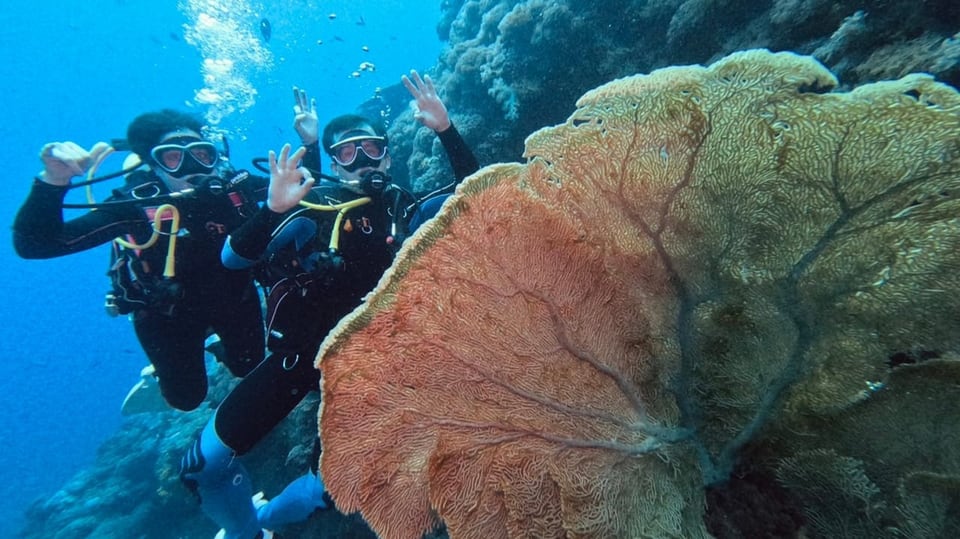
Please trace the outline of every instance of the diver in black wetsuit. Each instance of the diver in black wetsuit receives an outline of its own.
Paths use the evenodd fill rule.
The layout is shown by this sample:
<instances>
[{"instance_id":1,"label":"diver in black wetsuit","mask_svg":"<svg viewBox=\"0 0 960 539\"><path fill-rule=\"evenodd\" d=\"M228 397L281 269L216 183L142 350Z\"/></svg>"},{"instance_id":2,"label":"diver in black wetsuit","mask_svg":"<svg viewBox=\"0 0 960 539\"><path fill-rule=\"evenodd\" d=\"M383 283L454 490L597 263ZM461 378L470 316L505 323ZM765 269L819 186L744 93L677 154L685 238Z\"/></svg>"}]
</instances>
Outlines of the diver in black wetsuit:
<instances>
[{"instance_id":1,"label":"diver in black wetsuit","mask_svg":"<svg viewBox=\"0 0 960 539\"><path fill-rule=\"evenodd\" d=\"M181 410L193 410L204 400L207 390L204 345L211 330L219 336L224 350L220 358L234 375L243 377L264 359L264 329L261 305L250 272L228 270L221 265L220 253L228 235L255 213L266 192L267 179L242 172L222 173L217 147L201 137L202 123L193 117L170 109L138 116L128 127L127 143L149 169L130 172L124 185L94 211L64 222L63 203L73 177L78 176L112 150L107 143L98 143L88 152L71 142L47 143L40 152L45 170L36 177L31 192L15 218L13 240L17 253L24 258L53 258L89 249L120 237L141 247L154 235L154 222L159 228L154 246L124 250L126 257L118 257L113 272L117 288L114 309L131 314L136 334L155 371L161 392L168 405ZM168 249L171 238L175 238L173 249Z\"/></svg>"},{"instance_id":2,"label":"diver in black wetsuit","mask_svg":"<svg viewBox=\"0 0 960 539\"><path fill-rule=\"evenodd\" d=\"M338 177L316 183L310 170L319 168L318 128L314 104L308 105L305 93L295 90L298 114L294 124L305 146L292 154L287 144L278 156L270 152L271 178L267 203L253 219L232 233L224 250L224 262L228 267L245 268L257 265L262 282L269 292L267 321L269 357L243 380L222 403L183 462L180 477L200 495L202 509L224 529L218 537L246 539L272 536L272 528L306 519L314 510L328 507L323 484L315 468L289 485L269 503L259 497L251 501L252 485L237 456L246 454L312 390L317 390L320 373L313 365L321 341L342 317L357 307L391 264L410 223L420 223L434 214L445 195L419 200L390 183L388 141L382 125L356 115L338 116L324 128L322 144ZM478 168L477 161L452 124L429 76L422 80L415 71L402 80L416 100L419 111L414 117L437 132L456 173L452 187ZM343 211L322 211L298 205L302 200Z\"/></svg>"}]
</instances>

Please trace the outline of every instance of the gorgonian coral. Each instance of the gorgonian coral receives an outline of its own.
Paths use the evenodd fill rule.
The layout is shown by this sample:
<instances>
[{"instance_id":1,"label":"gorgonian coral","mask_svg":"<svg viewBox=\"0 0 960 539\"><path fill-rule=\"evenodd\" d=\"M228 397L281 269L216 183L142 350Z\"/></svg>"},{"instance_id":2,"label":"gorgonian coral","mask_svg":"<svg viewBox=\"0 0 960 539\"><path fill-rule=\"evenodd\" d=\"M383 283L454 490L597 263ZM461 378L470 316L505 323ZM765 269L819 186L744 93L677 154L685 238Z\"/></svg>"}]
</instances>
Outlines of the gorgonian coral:
<instances>
[{"instance_id":1,"label":"gorgonian coral","mask_svg":"<svg viewBox=\"0 0 960 539\"><path fill-rule=\"evenodd\" d=\"M960 206L960 98L955 91L920 75L831 94L836 79L812 58L757 50L732 55L708 67L669 68L609 83L582 96L567 123L535 132L526 142L527 164L489 166L465 183L439 216L412 238L376 291L325 343L319 362L324 374L321 422L323 476L340 509L360 512L384 538L415 538L442 519L453 537L695 537L708 535L703 522L703 486L725 482L746 444L762 444L766 433L779 426L840 413L868 399L887 380L889 355L906 350L952 351L959 344ZM858 471L863 467L838 453L838 469Z\"/></svg>"}]
</instances>

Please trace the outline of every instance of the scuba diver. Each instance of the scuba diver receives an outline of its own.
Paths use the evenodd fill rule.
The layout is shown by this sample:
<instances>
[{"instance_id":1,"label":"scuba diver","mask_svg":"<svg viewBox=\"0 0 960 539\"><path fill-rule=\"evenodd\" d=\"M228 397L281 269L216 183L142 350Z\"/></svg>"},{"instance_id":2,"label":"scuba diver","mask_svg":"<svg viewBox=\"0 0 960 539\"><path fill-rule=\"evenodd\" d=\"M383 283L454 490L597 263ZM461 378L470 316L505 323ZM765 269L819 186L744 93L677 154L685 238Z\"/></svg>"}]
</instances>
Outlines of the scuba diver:
<instances>
[{"instance_id":1,"label":"scuba diver","mask_svg":"<svg viewBox=\"0 0 960 539\"><path fill-rule=\"evenodd\" d=\"M261 304L251 272L232 271L221 266L220 253L228 235L255 213L266 192L267 179L232 170L215 145L201 137L203 125L198 119L173 109L142 114L129 123L126 142L147 170L130 167L124 185L103 202L86 204L63 204L69 189L97 182L96 178L73 184L72 179L89 171L89 176L114 148L102 141L87 151L71 141L45 144L39 154L45 169L36 177L28 197L17 214L13 228L13 244L19 256L29 259L51 258L71 254L113 241L114 248L110 272L113 289L107 296L108 313L130 315L138 339L151 364L163 399L173 408L185 411L196 409L206 397L208 384L205 361L205 342L212 331L220 338L220 359L235 377L244 377L264 359L264 326ZM96 209L65 222L62 208L85 207Z\"/></svg>"},{"instance_id":2,"label":"scuba diver","mask_svg":"<svg viewBox=\"0 0 960 539\"><path fill-rule=\"evenodd\" d=\"M418 198L393 184L388 173L391 163L386 130L378 123L357 115L338 116L324 128L322 142L336 176L323 176L319 183L311 169L319 170L318 121L313 100L308 104L305 92L295 89L295 126L304 146L292 153L289 143L279 153L269 152L270 180L267 202L253 218L231 234L223 253L224 265L240 270L256 266L258 277L267 291L267 346L271 354L226 397L181 463L181 479L199 495L202 510L222 528L217 538L236 539L271 538L276 527L305 520L314 511L332 506L318 473L319 437L315 441L311 470L290 483L278 496L268 501L259 492L255 497L249 477L238 457L247 453L296 407L310 391L318 390L320 373L313 364L321 341L340 319L358 306L391 264L404 236L414 230L407 225L420 223L434 214L449 191ZM431 80L414 72L401 78L419 108L414 117L437 133L453 165L455 179L449 189L479 168L476 159L452 124Z\"/></svg>"}]
</instances>

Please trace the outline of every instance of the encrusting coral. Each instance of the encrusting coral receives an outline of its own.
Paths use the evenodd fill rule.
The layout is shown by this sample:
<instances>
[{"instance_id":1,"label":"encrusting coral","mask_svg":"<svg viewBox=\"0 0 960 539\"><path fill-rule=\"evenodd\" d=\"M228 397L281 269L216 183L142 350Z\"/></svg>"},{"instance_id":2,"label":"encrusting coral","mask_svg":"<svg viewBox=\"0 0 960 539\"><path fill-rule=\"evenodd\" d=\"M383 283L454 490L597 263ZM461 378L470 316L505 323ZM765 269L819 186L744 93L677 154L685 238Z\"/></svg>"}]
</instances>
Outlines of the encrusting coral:
<instances>
[{"instance_id":1,"label":"encrusting coral","mask_svg":"<svg viewBox=\"0 0 960 539\"><path fill-rule=\"evenodd\" d=\"M442 2L443 19L438 27L442 41L448 41L434 75L454 122L482 163L514 162L523 151L525 138L538 128L563 122L570 115L574 102L588 90L615 79L672 65L707 64L733 52L761 47L813 55L841 79L844 89L878 80L895 79L914 72L932 73L939 80L960 88L960 61L957 31L960 26L960 3L950 0L864 2L857 0L777 0L762 2L736 2L728 0L606 0L598 3L579 0L460 0ZM434 170L446 165L442 149L420 144L411 147L400 133L390 135L395 167L412 151L409 170L413 190L426 192L445 184L449 175ZM407 111L393 125L409 124L420 126ZM420 176L428 178L424 185L418 185ZM394 170L394 177L402 177L402 170ZM428 170L423 163L437 163Z\"/></svg>"},{"instance_id":2,"label":"encrusting coral","mask_svg":"<svg viewBox=\"0 0 960 539\"><path fill-rule=\"evenodd\" d=\"M891 414L911 398L891 382L890 356L919 349L941 355L958 349L960 271L960 95L923 74L860 87L848 93L828 92L838 81L811 57L756 50L736 53L708 66L668 68L611 82L585 94L566 123L536 132L526 140L527 163L489 166L466 181L438 216L410 239L376 291L326 340L318 360L324 375L321 420L323 478L341 511L358 511L385 538L416 538L442 521L452 537L704 537L704 486L725 483L746 445L763 447L789 489L804 462L824 462L851 475L824 486L854 484L872 496L922 483L949 485L960 469L941 467L868 483L870 451L851 456L843 445L816 449L817 434L843 423L835 420L881 398ZM790 429L803 430L807 441L791 453Z\"/></svg>"}]
</instances>

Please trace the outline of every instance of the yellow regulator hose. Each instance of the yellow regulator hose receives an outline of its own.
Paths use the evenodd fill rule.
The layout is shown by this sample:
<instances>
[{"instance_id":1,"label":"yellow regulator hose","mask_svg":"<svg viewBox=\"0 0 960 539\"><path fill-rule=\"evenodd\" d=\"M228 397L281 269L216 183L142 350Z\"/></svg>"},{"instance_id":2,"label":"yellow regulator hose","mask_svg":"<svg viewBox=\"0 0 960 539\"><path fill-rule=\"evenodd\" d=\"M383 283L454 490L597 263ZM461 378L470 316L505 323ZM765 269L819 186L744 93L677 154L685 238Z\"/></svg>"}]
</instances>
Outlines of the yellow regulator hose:
<instances>
[{"instance_id":1,"label":"yellow regulator hose","mask_svg":"<svg viewBox=\"0 0 960 539\"><path fill-rule=\"evenodd\" d=\"M161 235L165 234L162 230L162 219L165 214L170 213L172 221L170 232L166 233L170 236L164 271L164 277L172 279L175 275L175 257L176 241L179 230L179 213L176 207L170 204L164 204L157 208L154 216L153 231L150 238L144 244L138 244L130 242L118 237L114 241L126 248L133 249L146 249L154 245Z\"/></svg>"},{"instance_id":2,"label":"yellow regulator hose","mask_svg":"<svg viewBox=\"0 0 960 539\"><path fill-rule=\"evenodd\" d=\"M344 215L350 210L354 208L368 203L373 200L369 197L363 197L350 201L333 205L316 204L304 201L300 201L300 205L313 210L322 211L337 211L338 213L335 220L329 243L329 248L334 251L339 251L339 246L340 228Z\"/></svg>"}]
</instances>

